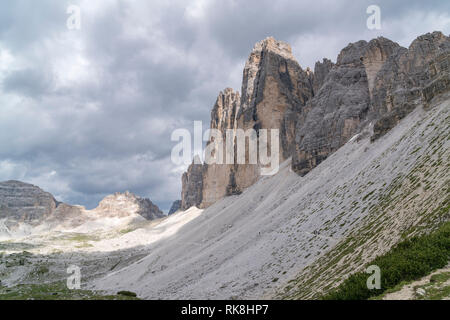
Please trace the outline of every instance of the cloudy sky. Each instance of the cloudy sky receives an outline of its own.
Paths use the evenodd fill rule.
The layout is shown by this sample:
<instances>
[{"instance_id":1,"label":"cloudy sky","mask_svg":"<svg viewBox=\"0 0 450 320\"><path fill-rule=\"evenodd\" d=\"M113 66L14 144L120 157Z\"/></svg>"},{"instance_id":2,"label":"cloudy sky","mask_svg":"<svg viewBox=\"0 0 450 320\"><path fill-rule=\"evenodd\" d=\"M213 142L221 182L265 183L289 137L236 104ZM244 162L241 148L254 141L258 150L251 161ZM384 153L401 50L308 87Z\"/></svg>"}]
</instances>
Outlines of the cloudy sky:
<instances>
[{"instance_id":1,"label":"cloudy sky","mask_svg":"<svg viewBox=\"0 0 450 320\"><path fill-rule=\"evenodd\" d=\"M173 200L180 198L182 167L175 166L170 159L171 148L176 144L169 139L175 128L193 129L193 120L202 120L205 125L209 124L210 111L220 90L229 87L240 90L243 66L255 42L269 36L289 42L295 55L302 67L313 67L316 60L327 57L334 61L339 51L349 43L382 35L406 47L418 35L435 30L450 34L450 1L376 1L343 1L203 0L192 1L46 0L0 0L0 181L12 179L33 183L54 194L58 200L93 208L106 194L127 190L149 198L166 211ZM381 30L370 30L366 27L367 7L376 3L381 9ZM72 4L80 7L81 29L69 29L67 9Z\"/></svg>"}]
</instances>

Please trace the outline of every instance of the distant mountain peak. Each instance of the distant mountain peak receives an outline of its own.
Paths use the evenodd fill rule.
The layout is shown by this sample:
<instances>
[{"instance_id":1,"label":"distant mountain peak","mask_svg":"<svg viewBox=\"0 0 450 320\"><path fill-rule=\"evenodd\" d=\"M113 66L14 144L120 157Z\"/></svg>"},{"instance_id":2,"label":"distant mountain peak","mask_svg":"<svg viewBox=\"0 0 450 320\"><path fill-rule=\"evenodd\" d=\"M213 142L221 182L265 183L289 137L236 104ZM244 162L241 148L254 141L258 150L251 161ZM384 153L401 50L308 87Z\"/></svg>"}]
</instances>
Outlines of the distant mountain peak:
<instances>
[{"instance_id":1,"label":"distant mountain peak","mask_svg":"<svg viewBox=\"0 0 450 320\"><path fill-rule=\"evenodd\" d=\"M106 196L103 200L101 200L97 208L93 210L104 215L113 216L124 217L130 215L131 213L135 213L140 215L146 219L150 220L160 218L164 216L164 213L154 204L147 198L143 198L136 195L128 191L123 192L117 192L111 195Z\"/></svg>"}]
</instances>

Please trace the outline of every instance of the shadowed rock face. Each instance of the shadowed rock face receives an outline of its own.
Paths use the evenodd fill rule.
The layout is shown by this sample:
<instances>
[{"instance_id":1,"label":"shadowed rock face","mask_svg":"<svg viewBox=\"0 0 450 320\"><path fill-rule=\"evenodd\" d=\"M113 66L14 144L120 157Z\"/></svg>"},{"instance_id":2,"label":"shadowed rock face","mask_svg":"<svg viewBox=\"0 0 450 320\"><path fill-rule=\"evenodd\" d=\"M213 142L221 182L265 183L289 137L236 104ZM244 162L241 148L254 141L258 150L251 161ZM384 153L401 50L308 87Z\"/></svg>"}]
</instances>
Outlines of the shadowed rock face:
<instances>
[{"instance_id":1,"label":"shadowed rock face","mask_svg":"<svg viewBox=\"0 0 450 320\"><path fill-rule=\"evenodd\" d=\"M199 207L202 202L203 184L203 170L204 166L196 161L193 162L188 168L187 172L184 173L182 177L182 191L181 198L182 204L181 209L185 210L193 206Z\"/></svg>"},{"instance_id":2,"label":"shadowed rock face","mask_svg":"<svg viewBox=\"0 0 450 320\"><path fill-rule=\"evenodd\" d=\"M331 60L324 58L322 62L319 62L319 61L315 63L313 82L314 95L317 95L319 90L322 86L325 80L327 75L334 65L334 64Z\"/></svg>"},{"instance_id":3,"label":"shadowed rock face","mask_svg":"<svg viewBox=\"0 0 450 320\"><path fill-rule=\"evenodd\" d=\"M371 103L371 118L375 119L374 134L372 138L374 140L386 133L419 104L423 103L427 105L433 97L448 90L450 86L450 38L437 31L421 36L414 40L408 49L398 48L389 58L376 75L373 96Z\"/></svg>"},{"instance_id":4,"label":"shadowed rock face","mask_svg":"<svg viewBox=\"0 0 450 320\"><path fill-rule=\"evenodd\" d=\"M328 71L323 84L315 96L306 107L304 116L300 115L296 130L296 149L293 155L292 169L302 176L319 164L331 153L335 151L349 140L360 128L361 123L365 120L369 110L371 89L378 69L380 69L384 62L399 45L385 38L379 38L369 42L361 41L349 45L340 52L336 64Z\"/></svg>"},{"instance_id":5,"label":"shadowed rock face","mask_svg":"<svg viewBox=\"0 0 450 320\"><path fill-rule=\"evenodd\" d=\"M380 37L369 42L361 41L351 44L341 51L336 64L328 73L320 90L307 107L304 122L298 120L296 134L296 151L293 155L292 167L299 175L304 175L344 144L370 122L374 123L372 141L383 135L420 104L426 104L435 96L449 90L450 39L439 32L434 32L418 37L407 50L387 39Z\"/></svg>"},{"instance_id":6,"label":"shadowed rock face","mask_svg":"<svg viewBox=\"0 0 450 320\"><path fill-rule=\"evenodd\" d=\"M314 74L308 69L304 71L293 57L290 46L286 43L268 38L256 44L244 66L241 102L237 103L239 94L230 89L220 93L212 112L211 128L224 129L280 129L280 162L292 156L292 169L300 175L305 175L365 127L373 128L372 140L376 139L393 127L419 104L427 104L435 96L448 91L450 82L450 46L448 37L438 31L418 37L407 49L388 39L380 37L369 42L361 41L350 44L339 53L336 64L327 59L316 63ZM250 164L215 165L191 165L183 177L182 208L186 209L193 205L206 207L227 195L238 194L258 180L260 173L260 166ZM210 139L209 144L215 142Z\"/></svg>"},{"instance_id":7,"label":"shadowed rock face","mask_svg":"<svg viewBox=\"0 0 450 320\"><path fill-rule=\"evenodd\" d=\"M50 193L43 191L39 187L18 181L7 181L5 182L0 182L0 219L6 218L11 222L25 222L32 225L36 224L48 217L53 213L59 204Z\"/></svg>"},{"instance_id":8,"label":"shadowed rock face","mask_svg":"<svg viewBox=\"0 0 450 320\"><path fill-rule=\"evenodd\" d=\"M168 215L170 215L176 212L181 208L181 204L182 204L181 200L177 200L173 202L171 207L168 213Z\"/></svg>"},{"instance_id":9,"label":"shadowed rock face","mask_svg":"<svg viewBox=\"0 0 450 320\"><path fill-rule=\"evenodd\" d=\"M229 194L228 190L231 183L233 167L235 167L231 164L226 164L225 153L226 155L226 131L230 129L235 130L237 126L236 120L240 105L240 97L238 92L234 92L230 87L220 92L211 113L211 121L210 128L219 130L221 132L222 148L223 152L221 157L222 159L222 164L218 164L212 163L208 164L204 164L202 175L202 196L201 207L206 207L221 199L225 196ZM215 137L212 135L207 143L208 147L215 148L210 150L218 150L219 144ZM220 154L210 153L211 158L220 157ZM231 144L234 138L235 137L231 137Z\"/></svg>"}]
</instances>

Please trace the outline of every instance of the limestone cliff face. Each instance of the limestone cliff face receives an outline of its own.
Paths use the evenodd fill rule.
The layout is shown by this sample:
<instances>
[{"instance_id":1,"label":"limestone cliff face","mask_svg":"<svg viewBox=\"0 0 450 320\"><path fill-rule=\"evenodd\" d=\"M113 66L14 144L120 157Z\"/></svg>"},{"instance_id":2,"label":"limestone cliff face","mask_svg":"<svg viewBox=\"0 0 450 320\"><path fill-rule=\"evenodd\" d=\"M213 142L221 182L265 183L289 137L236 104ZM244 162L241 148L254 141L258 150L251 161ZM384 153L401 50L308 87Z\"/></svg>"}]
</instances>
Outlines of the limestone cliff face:
<instances>
[{"instance_id":1,"label":"limestone cliff face","mask_svg":"<svg viewBox=\"0 0 450 320\"><path fill-rule=\"evenodd\" d=\"M181 208L182 202L181 200L177 200L173 202L170 209L168 213L168 215L170 215L176 212Z\"/></svg>"},{"instance_id":2,"label":"limestone cliff face","mask_svg":"<svg viewBox=\"0 0 450 320\"><path fill-rule=\"evenodd\" d=\"M317 95L319 90L322 86L325 80L327 75L334 65L334 64L331 60L324 58L322 62L318 61L316 62L314 70L314 79L313 84L314 94Z\"/></svg>"},{"instance_id":3,"label":"limestone cliff face","mask_svg":"<svg viewBox=\"0 0 450 320\"><path fill-rule=\"evenodd\" d=\"M371 140L378 138L394 126L420 103L426 103L436 95L449 90L449 38L438 31L418 37L407 50L387 39L380 37L369 42L361 41L351 44L342 50L334 67L329 71L320 90L305 110L311 110L305 117L305 122L297 121L296 151L293 156L292 168L298 173L304 175L344 144L365 125L370 121L374 122L374 133Z\"/></svg>"},{"instance_id":4,"label":"limestone cliff face","mask_svg":"<svg viewBox=\"0 0 450 320\"><path fill-rule=\"evenodd\" d=\"M201 207L200 206L202 202L203 186L203 164L200 164L193 160L193 163L189 166L187 171L183 174L182 179L182 190L181 199L182 203L181 208L185 210L193 206Z\"/></svg>"},{"instance_id":5,"label":"limestone cliff face","mask_svg":"<svg viewBox=\"0 0 450 320\"><path fill-rule=\"evenodd\" d=\"M237 128L245 130L250 129L261 130L259 129L279 130L279 143L280 163L290 157L295 147L295 130L297 119L294 115L301 113L305 105L314 96L313 85L313 74L308 70L303 70L295 59L288 44L272 38L268 38L256 44L244 68L242 90L241 106L236 119ZM239 193L256 182L260 175L260 165L248 164L248 157L245 164L234 164L229 189L230 193ZM271 143L269 143L269 151L271 148Z\"/></svg>"},{"instance_id":6,"label":"limestone cliff face","mask_svg":"<svg viewBox=\"0 0 450 320\"><path fill-rule=\"evenodd\" d=\"M36 186L18 181L7 181L5 182L0 182L0 219L6 219L11 225L16 223L23 222L34 225L48 217L53 213L59 204L50 193L44 191Z\"/></svg>"},{"instance_id":7,"label":"limestone cliff face","mask_svg":"<svg viewBox=\"0 0 450 320\"><path fill-rule=\"evenodd\" d=\"M303 114L296 115L300 118L297 122L295 151L293 155L292 167L299 175L304 175L321 162L330 154L347 142L359 129L361 124L366 118L370 104L370 97L376 73L387 59L399 45L384 38L378 38L369 42L361 41L350 44L339 53L337 63L328 71L321 87L314 98L310 101Z\"/></svg>"},{"instance_id":8,"label":"limestone cliff face","mask_svg":"<svg viewBox=\"0 0 450 320\"><path fill-rule=\"evenodd\" d=\"M448 37L438 31L418 37L407 49L388 39L380 37L369 42L361 41L350 44L339 53L335 64L327 59L316 63L314 72L302 69L293 56L290 46L286 43L268 38L256 44L246 62L243 74L242 95L238 103L238 94L229 89L220 93L211 115L211 128L224 129L256 129L278 129L280 133L280 162L292 156L292 169L300 175L305 175L364 128L373 126L373 140L384 134L420 103L427 104L435 96L448 91L450 86L450 46ZM191 165L183 177L182 208L186 209L192 205L206 207L227 195L238 194L255 182L260 175L260 166L252 164L214 165ZM208 144L214 143L211 138Z\"/></svg>"},{"instance_id":9,"label":"limestone cliff face","mask_svg":"<svg viewBox=\"0 0 450 320\"><path fill-rule=\"evenodd\" d=\"M104 217L116 217L120 218L138 214L149 220L163 217L164 215L162 211L148 199L141 198L129 192L121 193L117 193L106 197L100 202L98 207L92 210L87 210L81 206L75 206L59 202L49 193L44 191L36 186L18 181L8 181L4 182L0 182L0 220L4 220L4 224L8 230L15 230L25 224L32 227L43 225L50 227L63 226L70 228L78 226L88 221Z\"/></svg>"},{"instance_id":10,"label":"limestone cliff face","mask_svg":"<svg viewBox=\"0 0 450 320\"><path fill-rule=\"evenodd\" d=\"M211 121L210 128L219 130L221 133L221 144L217 141L215 137L211 136L207 144L213 150L219 150L219 147L222 146L222 155L214 152L210 154L211 158L217 159L222 158L220 162L205 164L202 173L202 196L201 207L207 207L225 196L230 194L229 189L232 182L231 177L233 168L233 164L227 164L226 157L227 139L226 134L226 130L235 130L237 125L236 118L240 105L240 97L238 92L234 92L230 87L219 93L219 95L211 113ZM230 140L230 148L234 148L232 144L234 140ZM234 135L230 138L233 139Z\"/></svg>"},{"instance_id":11,"label":"limestone cliff face","mask_svg":"<svg viewBox=\"0 0 450 320\"><path fill-rule=\"evenodd\" d=\"M25 225L35 227L42 224L53 225L58 225L63 223L69 221L71 226L77 223L80 224L86 219L83 219L84 207L70 205L56 201L54 197L49 193L34 185L18 181L8 181L4 182L0 182L0 220L4 220L4 225L7 229L5 234L18 229Z\"/></svg>"},{"instance_id":12,"label":"limestone cliff face","mask_svg":"<svg viewBox=\"0 0 450 320\"><path fill-rule=\"evenodd\" d=\"M375 119L374 134L373 139L380 137L394 126L420 103L426 104L435 96L448 90L450 86L450 38L438 31L421 36L414 40L408 49L398 48L389 58L376 75L374 86L373 98L371 102L371 117Z\"/></svg>"},{"instance_id":13,"label":"limestone cliff face","mask_svg":"<svg viewBox=\"0 0 450 320\"><path fill-rule=\"evenodd\" d=\"M299 112L304 105L313 97L313 74L308 70L303 70L293 56L290 45L270 37L256 44L244 68L242 90L241 106L237 118L237 127L243 129L280 129L280 145L281 161L289 157L293 149L295 140L295 122L292 115Z\"/></svg>"},{"instance_id":14,"label":"limestone cliff face","mask_svg":"<svg viewBox=\"0 0 450 320\"><path fill-rule=\"evenodd\" d=\"M255 45L247 61L243 72L242 97L236 92L229 88L220 93L213 108L211 115L211 129L217 129L221 131L224 150L227 144L226 129L232 129L234 133L232 138L231 145L234 151L234 164L217 164L191 165L188 170L183 176L182 207L185 209L192 205L207 207L227 195L238 194L255 182L260 177L260 166L256 164L249 164L248 145L246 145L246 164L236 164L236 152L235 129L241 129L245 131L252 128L257 132L261 129L277 129L280 133L280 162L288 158L294 149L296 120L295 116L313 96L313 74L308 70L304 71L296 61L288 44L269 37ZM217 143L212 137L207 145ZM325 65L323 74L327 73Z\"/></svg>"}]
</instances>

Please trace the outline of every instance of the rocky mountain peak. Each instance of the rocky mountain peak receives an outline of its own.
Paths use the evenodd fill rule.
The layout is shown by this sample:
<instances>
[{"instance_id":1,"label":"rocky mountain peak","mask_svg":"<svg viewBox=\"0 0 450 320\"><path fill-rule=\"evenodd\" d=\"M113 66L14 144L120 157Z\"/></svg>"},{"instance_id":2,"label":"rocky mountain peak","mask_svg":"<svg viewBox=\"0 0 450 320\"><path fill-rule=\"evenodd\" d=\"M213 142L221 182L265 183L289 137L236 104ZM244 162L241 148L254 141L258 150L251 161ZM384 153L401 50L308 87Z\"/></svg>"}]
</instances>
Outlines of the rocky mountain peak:
<instances>
[{"instance_id":1,"label":"rocky mountain peak","mask_svg":"<svg viewBox=\"0 0 450 320\"><path fill-rule=\"evenodd\" d=\"M0 219L5 218L12 222L17 222L21 221L33 224L37 223L50 215L56 208L59 204L50 193L44 191L38 187L30 184L14 180L8 180L10 181L0 182Z\"/></svg>"},{"instance_id":2,"label":"rocky mountain peak","mask_svg":"<svg viewBox=\"0 0 450 320\"><path fill-rule=\"evenodd\" d=\"M170 215L176 212L180 209L181 209L182 203L182 201L181 200L177 200L173 202L170 209L168 213L168 215Z\"/></svg>"},{"instance_id":3,"label":"rocky mountain peak","mask_svg":"<svg viewBox=\"0 0 450 320\"><path fill-rule=\"evenodd\" d=\"M433 31L435 32L425 34L417 37L410 45L408 49L411 50L416 50L422 47L422 48L428 46L434 47L438 46L443 45L448 48L448 37L441 32L439 31Z\"/></svg>"},{"instance_id":4,"label":"rocky mountain peak","mask_svg":"<svg viewBox=\"0 0 450 320\"><path fill-rule=\"evenodd\" d=\"M232 88L227 88L220 92L216 100L216 102L211 112L211 129L225 130L229 128L233 128L237 111L238 111L240 104L240 97L239 92L235 92Z\"/></svg>"},{"instance_id":5,"label":"rocky mountain peak","mask_svg":"<svg viewBox=\"0 0 450 320\"><path fill-rule=\"evenodd\" d=\"M326 58L323 58L322 62L318 61L315 64L314 71L313 84L314 94L317 94L319 90L322 86L327 75L334 65L334 63L330 60Z\"/></svg>"},{"instance_id":6,"label":"rocky mountain peak","mask_svg":"<svg viewBox=\"0 0 450 320\"><path fill-rule=\"evenodd\" d=\"M164 215L160 209L147 198L142 198L128 191L122 192L117 192L104 198L94 210L97 213L104 216L113 217L126 217L133 213L138 214L149 220L163 217Z\"/></svg>"},{"instance_id":7,"label":"rocky mountain peak","mask_svg":"<svg viewBox=\"0 0 450 320\"><path fill-rule=\"evenodd\" d=\"M203 174L204 164L198 163L194 160L182 177L182 190L181 199L182 203L181 208L184 210L189 208L193 206L197 206L199 207L202 202L203 194Z\"/></svg>"},{"instance_id":8,"label":"rocky mountain peak","mask_svg":"<svg viewBox=\"0 0 450 320\"><path fill-rule=\"evenodd\" d=\"M378 138L393 127L419 104L425 105L436 96L447 91L450 86L450 39L439 31L419 36L407 49L384 37L379 37L369 41L361 40L350 44L341 50L335 63L328 59L316 63L314 73L309 70L303 70L293 56L291 48L288 44L270 37L258 42L251 52L244 69L240 101L232 89L226 89L220 93L211 113L211 128L223 130L228 129L278 129L280 133L280 162L292 157L292 170L304 176L372 122L373 128L372 140ZM182 206L184 210L193 205L206 207L227 195L238 194L258 180L261 168L256 164L224 165L206 165L197 163L191 165L183 177Z\"/></svg>"},{"instance_id":9,"label":"rocky mountain peak","mask_svg":"<svg viewBox=\"0 0 450 320\"><path fill-rule=\"evenodd\" d=\"M279 41L272 37L268 37L263 40L255 44L254 49L253 47L252 53L271 52L272 52L283 57L283 58L288 59L295 60L294 55L293 57L291 46L287 43L283 41Z\"/></svg>"},{"instance_id":10,"label":"rocky mountain peak","mask_svg":"<svg viewBox=\"0 0 450 320\"><path fill-rule=\"evenodd\" d=\"M246 62L243 73L241 105L241 112L254 107L257 100L262 98L262 90L264 87L264 81L266 76L273 75L278 78L277 73L284 74L289 73L289 69L298 69L305 73L301 68L293 55L290 45L282 41L275 40L273 37L269 37L255 44L255 45Z\"/></svg>"},{"instance_id":11,"label":"rocky mountain peak","mask_svg":"<svg viewBox=\"0 0 450 320\"><path fill-rule=\"evenodd\" d=\"M56 201L53 195L32 184L26 183L20 181L10 180L11 181L0 182L0 221L4 227L6 234L18 232L24 228L41 226L45 228L62 227L72 228L80 225L88 221L106 217L126 217L138 214L149 220L163 217L164 215L162 211L148 199L141 198L129 192L117 193L106 197L102 200L97 208L93 210L87 210L81 206L75 206Z\"/></svg>"}]
</instances>

